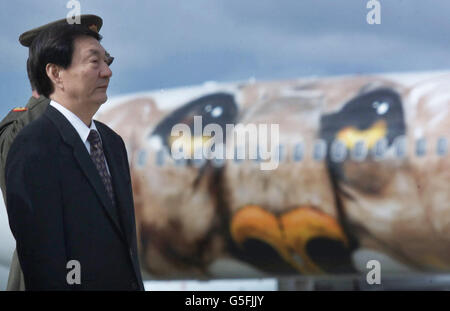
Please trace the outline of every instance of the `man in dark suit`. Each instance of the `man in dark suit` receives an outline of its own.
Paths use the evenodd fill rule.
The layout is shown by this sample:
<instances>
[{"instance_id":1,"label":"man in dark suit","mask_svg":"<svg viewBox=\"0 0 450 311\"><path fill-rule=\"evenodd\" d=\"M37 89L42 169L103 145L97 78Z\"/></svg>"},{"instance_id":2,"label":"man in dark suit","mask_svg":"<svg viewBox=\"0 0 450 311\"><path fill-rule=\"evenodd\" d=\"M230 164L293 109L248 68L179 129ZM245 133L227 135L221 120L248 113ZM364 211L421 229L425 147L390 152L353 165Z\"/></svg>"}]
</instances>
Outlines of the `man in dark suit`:
<instances>
[{"instance_id":1,"label":"man in dark suit","mask_svg":"<svg viewBox=\"0 0 450 311\"><path fill-rule=\"evenodd\" d=\"M7 156L10 147L19 132L28 124L42 115L50 102L50 99L38 94L30 70L29 63L27 60L27 72L32 91L32 95L25 107L19 107L12 109L4 119L0 123L0 186L6 206L6 192L4 172ZM16 249L14 251L11 261L9 277L6 289L9 291L21 291L25 290L25 286L22 271L19 264ZM60 24L67 23L67 20L64 18L27 31L20 35L19 40L20 44L28 49L35 37L42 31L56 24ZM89 14L80 15L80 23L87 26L92 30L99 32L103 24L103 20L98 16ZM114 58L108 54L108 66L112 63Z\"/></svg>"},{"instance_id":2,"label":"man in dark suit","mask_svg":"<svg viewBox=\"0 0 450 311\"><path fill-rule=\"evenodd\" d=\"M112 73L108 66L106 52L100 44L101 36L83 25L54 25L39 34L30 47L30 69L39 93L52 100L43 115L25 127L15 139L8 154L5 170L7 207L10 226L17 243L17 250L27 290L62 290L73 289L96 290L144 290L137 254L136 232L130 174L125 146L121 137L101 122L92 120L93 115L107 99L106 92ZM75 272L71 270L73 261L77 263ZM75 283L69 279L75 274Z\"/></svg>"}]
</instances>

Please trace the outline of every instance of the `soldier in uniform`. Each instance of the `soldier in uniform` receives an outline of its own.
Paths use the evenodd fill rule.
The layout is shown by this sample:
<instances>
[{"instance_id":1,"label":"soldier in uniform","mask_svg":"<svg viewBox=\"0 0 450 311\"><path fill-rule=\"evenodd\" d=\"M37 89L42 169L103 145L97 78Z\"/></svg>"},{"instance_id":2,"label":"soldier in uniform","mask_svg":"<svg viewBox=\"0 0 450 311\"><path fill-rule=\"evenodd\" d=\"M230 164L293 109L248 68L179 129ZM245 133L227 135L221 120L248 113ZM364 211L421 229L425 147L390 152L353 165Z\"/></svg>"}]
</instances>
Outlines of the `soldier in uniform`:
<instances>
[{"instance_id":1,"label":"soldier in uniform","mask_svg":"<svg viewBox=\"0 0 450 311\"><path fill-rule=\"evenodd\" d=\"M32 80L29 70L28 61L27 62L27 71L32 90L32 95L25 107L19 107L12 109L4 119L0 123L0 185L6 205L5 172L5 164L9 149L18 133L28 124L32 121L40 117L46 109L50 102L50 99L38 94L35 88L35 84ZM7 291L16 291L25 290L25 285L23 275L18 258L16 249L13 254L7 286ZM66 19L62 19L25 32L19 37L19 41L24 47L29 47L39 32L53 25L67 22ZM102 26L103 22L101 18L95 15L80 15L80 24L87 25L90 29L98 32ZM109 56L108 65L115 59L107 54Z\"/></svg>"}]
</instances>

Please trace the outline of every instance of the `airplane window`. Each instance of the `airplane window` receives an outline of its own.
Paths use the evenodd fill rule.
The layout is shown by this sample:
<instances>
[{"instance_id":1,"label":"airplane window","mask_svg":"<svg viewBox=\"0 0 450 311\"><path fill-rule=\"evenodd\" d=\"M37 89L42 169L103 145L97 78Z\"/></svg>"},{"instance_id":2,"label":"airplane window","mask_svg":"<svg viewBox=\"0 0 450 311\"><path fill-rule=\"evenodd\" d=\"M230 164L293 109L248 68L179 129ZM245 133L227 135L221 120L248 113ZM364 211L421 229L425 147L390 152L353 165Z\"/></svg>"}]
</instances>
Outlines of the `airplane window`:
<instances>
[{"instance_id":1,"label":"airplane window","mask_svg":"<svg viewBox=\"0 0 450 311\"><path fill-rule=\"evenodd\" d=\"M220 168L224 166L225 164L226 163L224 158L221 159L217 157L214 157L211 161L212 165L216 168Z\"/></svg>"},{"instance_id":2,"label":"airplane window","mask_svg":"<svg viewBox=\"0 0 450 311\"><path fill-rule=\"evenodd\" d=\"M395 150L395 154L397 158L402 158L406 156L406 139L404 136L400 136L396 138L395 138L394 142Z\"/></svg>"},{"instance_id":3,"label":"airplane window","mask_svg":"<svg viewBox=\"0 0 450 311\"><path fill-rule=\"evenodd\" d=\"M203 157L199 158L201 159L195 159L195 158L191 160L193 164L194 167L199 168L203 166L203 164L204 166L207 160Z\"/></svg>"},{"instance_id":4,"label":"airplane window","mask_svg":"<svg viewBox=\"0 0 450 311\"><path fill-rule=\"evenodd\" d=\"M138 158L137 163L138 167L142 167L145 166L146 161L146 157L147 153L145 149L138 151Z\"/></svg>"},{"instance_id":5,"label":"airplane window","mask_svg":"<svg viewBox=\"0 0 450 311\"><path fill-rule=\"evenodd\" d=\"M163 149L161 149L157 152L156 161L156 165L159 166L163 166L165 162L165 159L167 155L167 152L164 147Z\"/></svg>"},{"instance_id":6,"label":"airplane window","mask_svg":"<svg viewBox=\"0 0 450 311\"><path fill-rule=\"evenodd\" d=\"M277 159L280 161L284 161L285 157L285 146L283 145L279 145L277 149L275 150L277 150L277 154L275 155L275 159L279 158Z\"/></svg>"},{"instance_id":7,"label":"airplane window","mask_svg":"<svg viewBox=\"0 0 450 311\"><path fill-rule=\"evenodd\" d=\"M256 151L256 157L252 160L254 160L254 162L258 163L262 161L261 150L259 144L258 145ZM250 159L250 154L249 154L245 156L247 157L246 158Z\"/></svg>"},{"instance_id":8,"label":"airplane window","mask_svg":"<svg viewBox=\"0 0 450 311\"><path fill-rule=\"evenodd\" d=\"M175 166L179 167L183 167L186 166L187 162L186 164L187 161L186 160L181 158L182 159L176 159L174 160Z\"/></svg>"},{"instance_id":9,"label":"airplane window","mask_svg":"<svg viewBox=\"0 0 450 311\"><path fill-rule=\"evenodd\" d=\"M439 156L443 156L446 155L448 149L447 140L445 137L441 137L438 139L437 148L437 153Z\"/></svg>"},{"instance_id":10,"label":"airplane window","mask_svg":"<svg viewBox=\"0 0 450 311\"><path fill-rule=\"evenodd\" d=\"M301 161L303 158L304 151L303 150L303 143L298 143L294 146L294 150L293 157L294 161L297 162Z\"/></svg>"},{"instance_id":11,"label":"airplane window","mask_svg":"<svg viewBox=\"0 0 450 311\"><path fill-rule=\"evenodd\" d=\"M234 162L237 163L241 163L245 157L245 148L242 146L238 146L234 148Z\"/></svg>"},{"instance_id":12,"label":"airplane window","mask_svg":"<svg viewBox=\"0 0 450 311\"><path fill-rule=\"evenodd\" d=\"M344 161L347 156L347 149L345 145L342 141L335 139L331 146L331 161L336 162L340 162Z\"/></svg>"},{"instance_id":13,"label":"airplane window","mask_svg":"<svg viewBox=\"0 0 450 311\"><path fill-rule=\"evenodd\" d=\"M352 160L357 161L363 161L367 157L368 151L366 144L364 140L361 140L356 142L355 146L352 150L351 155Z\"/></svg>"},{"instance_id":14,"label":"airplane window","mask_svg":"<svg viewBox=\"0 0 450 311\"><path fill-rule=\"evenodd\" d=\"M425 138L421 138L416 141L416 155L420 157L424 156L426 153L426 140Z\"/></svg>"},{"instance_id":15,"label":"airplane window","mask_svg":"<svg viewBox=\"0 0 450 311\"><path fill-rule=\"evenodd\" d=\"M313 158L318 161L322 160L325 158L327 151L327 146L326 141L319 139L321 140L317 140L314 146Z\"/></svg>"},{"instance_id":16,"label":"airplane window","mask_svg":"<svg viewBox=\"0 0 450 311\"><path fill-rule=\"evenodd\" d=\"M372 149L372 153L375 160L383 160L385 157L388 147L388 142L387 138L382 138L376 142L374 148Z\"/></svg>"}]
</instances>

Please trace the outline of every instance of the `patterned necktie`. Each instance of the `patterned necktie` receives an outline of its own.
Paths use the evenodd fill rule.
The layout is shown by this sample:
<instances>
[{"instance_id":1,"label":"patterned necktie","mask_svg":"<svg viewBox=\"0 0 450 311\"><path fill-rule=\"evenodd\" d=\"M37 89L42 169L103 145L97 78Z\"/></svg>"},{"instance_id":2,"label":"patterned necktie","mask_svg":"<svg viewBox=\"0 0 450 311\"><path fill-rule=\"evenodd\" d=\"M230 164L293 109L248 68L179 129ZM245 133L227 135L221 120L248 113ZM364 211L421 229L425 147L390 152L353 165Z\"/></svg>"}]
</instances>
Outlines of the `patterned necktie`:
<instances>
[{"instance_id":1,"label":"patterned necktie","mask_svg":"<svg viewBox=\"0 0 450 311\"><path fill-rule=\"evenodd\" d=\"M91 130L87 139L90 144L90 155L100 175L102 181L105 187L109 197L111 200L114 208L116 206L116 202L115 202L113 190L111 177L108 171L106 166L106 162L102 146L98 132L94 130Z\"/></svg>"}]
</instances>

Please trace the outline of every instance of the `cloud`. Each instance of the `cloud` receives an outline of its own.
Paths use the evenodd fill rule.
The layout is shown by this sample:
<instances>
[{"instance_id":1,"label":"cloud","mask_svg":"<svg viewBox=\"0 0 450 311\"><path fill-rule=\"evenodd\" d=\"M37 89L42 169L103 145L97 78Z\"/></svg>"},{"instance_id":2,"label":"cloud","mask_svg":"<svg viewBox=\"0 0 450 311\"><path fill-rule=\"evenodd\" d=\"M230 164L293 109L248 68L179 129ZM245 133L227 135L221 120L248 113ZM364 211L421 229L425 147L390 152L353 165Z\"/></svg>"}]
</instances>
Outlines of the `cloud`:
<instances>
[{"instance_id":1,"label":"cloud","mask_svg":"<svg viewBox=\"0 0 450 311\"><path fill-rule=\"evenodd\" d=\"M105 22L101 32L104 37L102 44L117 58L112 66L113 74L110 90L113 94L200 83L207 80L225 81L246 79L253 76L259 79L274 79L314 75L395 71L445 69L450 67L449 47L450 21L446 15L450 10L450 1L435 1L431 4L420 0L410 0L382 1L382 25L370 25L366 24L366 0L331 1L327 0L268 0L248 1L226 0L155 1L81 0L82 13L99 14ZM27 51L17 44L19 33L41 24L64 17L69 10L65 6L65 1L56 0L42 1L20 1L1 3L0 17L7 27L0 28L0 42L2 49L0 82L8 85L8 93L14 92L14 88L8 80L8 75L23 71ZM27 84L25 73L23 83Z\"/></svg>"}]
</instances>

